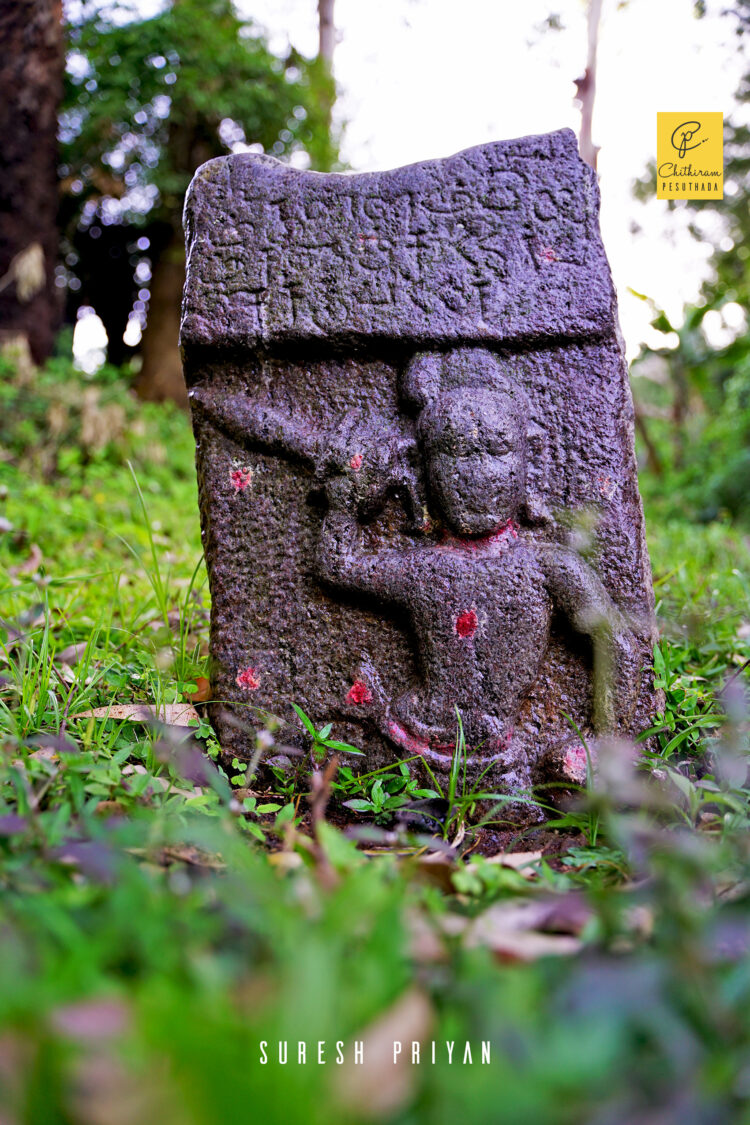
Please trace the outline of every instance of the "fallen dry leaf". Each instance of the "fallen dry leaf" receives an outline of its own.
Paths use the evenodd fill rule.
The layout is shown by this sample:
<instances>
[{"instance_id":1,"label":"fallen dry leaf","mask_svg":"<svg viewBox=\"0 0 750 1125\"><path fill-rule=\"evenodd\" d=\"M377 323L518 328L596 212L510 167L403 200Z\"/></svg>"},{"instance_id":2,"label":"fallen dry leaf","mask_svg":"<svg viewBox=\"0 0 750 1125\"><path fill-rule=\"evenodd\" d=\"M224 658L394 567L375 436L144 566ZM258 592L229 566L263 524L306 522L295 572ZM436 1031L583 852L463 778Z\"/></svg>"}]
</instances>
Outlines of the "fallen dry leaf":
<instances>
[{"instance_id":1,"label":"fallen dry leaf","mask_svg":"<svg viewBox=\"0 0 750 1125\"><path fill-rule=\"evenodd\" d=\"M544 855L543 851L528 851L530 852L502 853L487 858L487 862L499 865L513 869L526 878L535 877L538 873L535 865L541 860Z\"/></svg>"},{"instance_id":2,"label":"fallen dry leaf","mask_svg":"<svg viewBox=\"0 0 750 1125\"><path fill-rule=\"evenodd\" d=\"M158 708L150 704L130 703L132 704L115 704L78 713L70 718L75 719L95 718L100 719L111 719L119 721L148 722L158 721L171 726L188 727L192 721L200 721L200 717L194 707L189 703L165 704Z\"/></svg>"},{"instance_id":3,"label":"fallen dry leaf","mask_svg":"<svg viewBox=\"0 0 750 1125\"><path fill-rule=\"evenodd\" d=\"M39 761L47 761L54 762L58 760L59 755L52 747L40 747L40 748L30 753L29 758Z\"/></svg>"},{"instance_id":4,"label":"fallen dry leaf","mask_svg":"<svg viewBox=\"0 0 750 1125\"><path fill-rule=\"evenodd\" d=\"M67 1006L53 1012L50 1020L53 1030L65 1039L72 1041L78 1049L73 1057L69 1081L70 1119L84 1125L137 1125L145 1120L154 1120L152 1100L155 1091L150 1075L139 1075L139 1082L134 1084L130 1073L119 1056L118 1045L129 1029L130 1012L121 1002L110 1000L93 1000Z\"/></svg>"},{"instance_id":5,"label":"fallen dry leaf","mask_svg":"<svg viewBox=\"0 0 750 1125\"><path fill-rule=\"evenodd\" d=\"M57 660L61 663L71 667L81 661L86 653L87 643L83 642L69 645L64 649L57 653Z\"/></svg>"},{"instance_id":6,"label":"fallen dry leaf","mask_svg":"<svg viewBox=\"0 0 750 1125\"><path fill-rule=\"evenodd\" d=\"M579 952L583 944L580 939L571 936L540 933L533 931L520 931L497 934L490 947L493 953L499 960L506 962L530 962L546 956L570 956Z\"/></svg>"},{"instance_id":7,"label":"fallen dry leaf","mask_svg":"<svg viewBox=\"0 0 750 1125\"><path fill-rule=\"evenodd\" d=\"M432 964L446 961L448 956L447 949L437 925L416 910L407 911L405 919L406 928L409 940L409 952L411 957L420 964Z\"/></svg>"},{"instance_id":8,"label":"fallen dry leaf","mask_svg":"<svg viewBox=\"0 0 750 1125\"><path fill-rule=\"evenodd\" d=\"M137 847L127 848L128 854L148 860L150 866L154 869L169 867L176 863L184 863L189 866L217 871L224 870L226 865L219 854L212 854L188 843L164 846L155 850Z\"/></svg>"},{"instance_id":9,"label":"fallen dry leaf","mask_svg":"<svg viewBox=\"0 0 750 1125\"><path fill-rule=\"evenodd\" d=\"M123 1033L128 1023L129 1015L127 1008L120 1000L92 1000L75 1003L55 1009L51 1016L51 1021L56 1030L72 1039L99 1042L104 1038L113 1038Z\"/></svg>"},{"instance_id":10,"label":"fallen dry leaf","mask_svg":"<svg viewBox=\"0 0 750 1125\"><path fill-rule=\"evenodd\" d=\"M448 856L438 853L433 853L429 855L419 857L415 867L416 876L421 880L436 886L446 894L454 894L455 890L452 880L453 875L457 868L455 861Z\"/></svg>"},{"instance_id":11,"label":"fallen dry leaf","mask_svg":"<svg viewBox=\"0 0 750 1125\"><path fill-rule=\"evenodd\" d=\"M276 800L277 796L276 794L262 794L248 787L238 787L232 791L232 795L239 803L245 799L254 797L258 798L267 796L269 801L272 799Z\"/></svg>"},{"instance_id":12,"label":"fallen dry leaf","mask_svg":"<svg viewBox=\"0 0 750 1125\"><path fill-rule=\"evenodd\" d=\"M0 1090L2 1094L0 1105L0 1125L21 1125L21 1117L11 1110L12 1105L20 1109L24 1101L23 1094L25 1076L32 1072L35 1061L35 1044L28 1035L23 1037L17 1032L4 1032L0 1038Z\"/></svg>"},{"instance_id":13,"label":"fallen dry leaf","mask_svg":"<svg viewBox=\"0 0 750 1125\"><path fill-rule=\"evenodd\" d=\"M407 1105L413 1093L420 1068L412 1065L411 1052L413 1042L423 1043L430 1035L434 1021L434 1014L428 997L419 989L413 988L407 991L379 1018L353 1036L353 1040L363 1042L365 1065L355 1065L353 1056L354 1044L350 1044L351 1053L336 1075L334 1089L337 1100L342 1107L361 1117L372 1119L389 1118ZM394 1058L394 1042L401 1043L401 1053Z\"/></svg>"},{"instance_id":14,"label":"fallen dry leaf","mask_svg":"<svg viewBox=\"0 0 750 1125\"><path fill-rule=\"evenodd\" d=\"M197 691L188 696L191 702L207 702L211 697L211 684L207 677L197 677L196 682Z\"/></svg>"},{"instance_id":15,"label":"fallen dry leaf","mask_svg":"<svg viewBox=\"0 0 750 1125\"><path fill-rule=\"evenodd\" d=\"M164 863L183 862L191 866L215 870L224 870L226 865L219 855L209 853L193 845L187 844L180 845L167 845L161 851Z\"/></svg>"},{"instance_id":16,"label":"fallen dry leaf","mask_svg":"<svg viewBox=\"0 0 750 1125\"><path fill-rule=\"evenodd\" d=\"M570 955L579 951L583 944L578 936L591 916L591 911L580 895L572 895L506 903L496 903L470 922L465 931L464 941L468 948L485 946L503 960L528 961L550 955Z\"/></svg>"},{"instance_id":17,"label":"fallen dry leaf","mask_svg":"<svg viewBox=\"0 0 750 1125\"><path fill-rule=\"evenodd\" d=\"M21 564L15 567L9 568L9 573L13 575L29 575L35 573L39 568L43 560L43 556L40 548L36 543L32 543L30 549L30 553L27 559Z\"/></svg>"},{"instance_id":18,"label":"fallen dry leaf","mask_svg":"<svg viewBox=\"0 0 750 1125\"><path fill-rule=\"evenodd\" d=\"M167 778L155 775L151 777L149 785L154 789L169 790L172 795L178 795L188 798L200 795L202 791L201 787L196 786L192 791L172 785ZM122 772L123 776L130 776L135 773L144 775L148 772L142 764L138 763L129 763L123 767Z\"/></svg>"},{"instance_id":19,"label":"fallen dry leaf","mask_svg":"<svg viewBox=\"0 0 750 1125\"><path fill-rule=\"evenodd\" d=\"M269 854L267 858L270 865L279 868L283 872L300 868L303 866L304 861L301 855L297 852L284 850Z\"/></svg>"},{"instance_id":20,"label":"fallen dry leaf","mask_svg":"<svg viewBox=\"0 0 750 1125\"><path fill-rule=\"evenodd\" d=\"M100 817L119 816L126 814L126 808L122 803L116 800L103 800L98 802L94 811L95 815Z\"/></svg>"}]
</instances>

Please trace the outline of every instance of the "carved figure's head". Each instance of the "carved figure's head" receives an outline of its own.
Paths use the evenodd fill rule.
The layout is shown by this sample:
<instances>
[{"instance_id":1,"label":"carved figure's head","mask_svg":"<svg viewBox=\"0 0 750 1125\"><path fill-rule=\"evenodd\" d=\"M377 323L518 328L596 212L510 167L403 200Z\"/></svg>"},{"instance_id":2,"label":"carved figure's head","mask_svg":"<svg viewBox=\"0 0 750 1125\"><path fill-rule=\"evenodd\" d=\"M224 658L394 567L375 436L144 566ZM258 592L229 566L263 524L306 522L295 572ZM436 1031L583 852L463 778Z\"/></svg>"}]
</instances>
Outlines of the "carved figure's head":
<instances>
[{"instance_id":1,"label":"carved figure's head","mask_svg":"<svg viewBox=\"0 0 750 1125\"><path fill-rule=\"evenodd\" d=\"M464 348L445 353L426 353L415 356L404 375L403 396L420 407L417 430L426 465L429 489L451 530L460 536L482 536L491 534L510 519L514 519L527 501L527 460L530 428L529 403L525 392L505 377L500 359L482 348Z\"/></svg>"}]
</instances>

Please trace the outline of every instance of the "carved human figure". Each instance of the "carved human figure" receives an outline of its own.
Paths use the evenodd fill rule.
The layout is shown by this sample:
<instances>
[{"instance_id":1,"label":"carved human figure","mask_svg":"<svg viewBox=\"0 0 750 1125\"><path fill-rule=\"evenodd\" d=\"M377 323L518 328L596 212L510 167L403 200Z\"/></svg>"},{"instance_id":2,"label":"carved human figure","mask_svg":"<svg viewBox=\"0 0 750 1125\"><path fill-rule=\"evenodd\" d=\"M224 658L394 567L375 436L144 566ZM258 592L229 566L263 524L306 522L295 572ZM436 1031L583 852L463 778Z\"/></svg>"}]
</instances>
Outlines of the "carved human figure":
<instances>
[{"instance_id":1,"label":"carved human figure","mask_svg":"<svg viewBox=\"0 0 750 1125\"><path fill-rule=\"evenodd\" d=\"M373 684L373 704L389 737L404 748L439 758L449 755L455 742L456 706L461 712L468 745L481 756L515 760L509 750L521 703L539 676L549 640L553 611L559 611L574 631L593 641L592 730L603 733L625 720L635 698L634 683L639 673L631 632L592 567L578 553L546 537L543 511L530 493L528 475L529 446L539 438L530 425L528 400L522 390L505 379L499 359L480 348L416 356L405 373L402 395L419 409L416 427L431 506L446 527L441 541L370 551L363 545L361 527L356 515L356 479L334 478L328 486L329 507L321 528L317 558L319 579L338 589L363 592L407 610L414 630L421 680L390 703Z\"/></svg>"},{"instance_id":2,"label":"carved human figure","mask_svg":"<svg viewBox=\"0 0 750 1125\"><path fill-rule=\"evenodd\" d=\"M348 460L358 420L348 420L334 439L322 440L278 412L256 406L242 394L209 404L213 420L233 437L308 461L324 484L328 507L320 527L315 563L316 576L326 587L375 599L382 607L397 606L408 615L414 636L419 678L394 699L386 697L377 671L364 660L360 708L400 747L444 762L454 746L458 707L471 753L518 769L511 743L522 702L541 674L555 611L579 634L592 638L592 730L605 733L626 720L637 696L638 665L630 629L592 568L578 553L550 539L544 512L530 484L529 455L542 456L538 433L531 427L527 395L504 375L502 361L482 348L464 348L416 355L403 374L402 397L417 413L414 441L399 430L379 436L359 457ZM366 545L362 516L374 513L393 489L401 496L412 528L390 547L373 550ZM421 460L429 510L442 534L418 534L421 474L414 462L417 450Z\"/></svg>"}]
</instances>

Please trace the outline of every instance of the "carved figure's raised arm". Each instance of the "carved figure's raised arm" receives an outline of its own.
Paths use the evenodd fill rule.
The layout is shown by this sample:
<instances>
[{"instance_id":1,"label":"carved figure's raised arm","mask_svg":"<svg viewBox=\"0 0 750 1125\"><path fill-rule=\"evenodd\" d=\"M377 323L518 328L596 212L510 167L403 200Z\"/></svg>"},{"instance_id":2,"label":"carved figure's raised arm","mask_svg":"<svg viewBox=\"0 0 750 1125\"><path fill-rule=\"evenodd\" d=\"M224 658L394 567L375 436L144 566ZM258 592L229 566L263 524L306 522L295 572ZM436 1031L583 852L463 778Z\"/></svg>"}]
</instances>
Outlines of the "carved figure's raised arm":
<instances>
[{"instance_id":1,"label":"carved figure's raised arm","mask_svg":"<svg viewBox=\"0 0 750 1125\"><path fill-rule=\"evenodd\" d=\"M267 450L307 462L312 468L317 468L322 454L320 438L310 427L297 421L281 410L259 404L249 395L240 392L220 395L209 394L204 388L196 387L190 393L191 400L208 420L225 434L242 446L259 446Z\"/></svg>"},{"instance_id":2,"label":"carved figure's raised arm","mask_svg":"<svg viewBox=\"0 0 750 1125\"><path fill-rule=\"evenodd\" d=\"M632 630L591 566L574 551L563 547L550 546L543 549L540 558L547 580L548 588L553 600L576 631L591 638L594 652L593 684L594 690L593 726L598 734L612 732L620 725L628 726L637 702L640 679L640 659Z\"/></svg>"},{"instance_id":3,"label":"carved figure's raised arm","mask_svg":"<svg viewBox=\"0 0 750 1125\"><path fill-rule=\"evenodd\" d=\"M319 428L312 423L292 418L288 412L258 403L251 395L241 392L217 394L204 387L195 387L189 392L193 407L222 432L244 447L257 447L307 464L319 482L331 481L344 471L355 484L356 500L361 514L372 515L382 508L390 492L399 495L412 530L420 527L424 520L422 489L413 463L416 458L416 443L400 427L379 425L360 411L350 410L340 418L334 428Z\"/></svg>"},{"instance_id":4,"label":"carved figure's raised arm","mask_svg":"<svg viewBox=\"0 0 750 1125\"><path fill-rule=\"evenodd\" d=\"M410 552L387 548L377 551L369 551L362 545L360 526L352 509L351 483L342 477L330 482L327 492L330 506L322 522L315 558L315 572L320 580L339 589L370 594L391 602L403 602L411 579Z\"/></svg>"}]
</instances>

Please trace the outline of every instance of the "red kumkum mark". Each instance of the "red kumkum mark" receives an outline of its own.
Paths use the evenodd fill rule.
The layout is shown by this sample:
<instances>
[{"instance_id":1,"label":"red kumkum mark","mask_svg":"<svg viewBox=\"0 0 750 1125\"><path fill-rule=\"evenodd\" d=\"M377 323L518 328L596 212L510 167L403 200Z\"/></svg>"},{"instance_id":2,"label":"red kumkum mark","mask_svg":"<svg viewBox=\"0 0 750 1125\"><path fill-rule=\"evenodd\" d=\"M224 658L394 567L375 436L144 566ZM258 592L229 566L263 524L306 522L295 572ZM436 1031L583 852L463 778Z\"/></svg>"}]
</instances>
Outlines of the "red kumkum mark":
<instances>
[{"instance_id":1,"label":"red kumkum mark","mask_svg":"<svg viewBox=\"0 0 750 1125\"><path fill-rule=\"evenodd\" d=\"M423 755L437 754L441 756L446 755L450 756L455 748L453 743L443 743L436 740L431 743L425 739L411 733L400 723L394 720L389 720L387 727L389 736L400 746L410 753Z\"/></svg>"},{"instance_id":2,"label":"red kumkum mark","mask_svg":"<svg viewBox=\"0 0 750 1125\"><path fill-rule=\"evenodd\" d=\"M350 463L350 467L355 471L359 471L362 465L363 461L363 457L361 453L358 453L351 457Z\"/></svg>"},{"instance_id":3,"label":"red kumkum mark","mask_svg":"<svg viewBox=\"0 0 750 1125\"><path fill-rule=\"evenodd\" d=\"M600 475L596 478L600 494L608 500L611 500L617 490L617 484L613 482L609 475Z\"/></svg>"},{"instance_id":4,"label":"red kumkum mark","mask_svg":"<svg viewBox=\"0 0 750 1125\"><path fill-rule=\"evenodd\" d=\"M517 539L521 524L510 518L489 535L476 538L456 537L444 530L440 545L443 549L469 551L475 552L499 546L505 549L508 545L506 538Z\"/></svg>"},{"instance_id":5,"label":"red kumkum mark","mask_svg":"<svg viewBox=\"0 0 750 1125\"><path fill-rule=\"evenodd\" d=\"M236 677L236 682L239 687L246 691L255 691L260 685L260 680L258 674L253 667L249 667L239 671Z\"/></svg>"},{"instance_id":6,"label":"red kumkum mark","mask_svg":"<svg viewBox=\"0 0 750 1125\"><path fill-rule=\"evenodd\" d=\"M511 538L517 539L520 526L514 519L509 518L498 530L495 534L495 536L507 534L510 534Z\"/></svg>"},{"instance_id":7,"label":"red kumkum mark","mask_svg":"<svg viewBox=\"0 0 750 1125\"><path fill-rule=\"evenodd\" d=\"M475 611L472 609L466 611L458 616L455 622L455 630L458 636L462 638L470 638L474 636L478 625L478 618Z\"/></svg>"},{"instance_id":8,"label":"red kumkum mark","mask_svg":"<svg viewBox=\"0 0 750 1125\"><path fill-rule=\"evenodd\" d=\"M359 705L371 703L373 698L371 691L365 683L360 680L356 680L350 688L346 696L347 702Z\"/></svg>"},{"instance_id":9,"label":"red kumkum mark","mask_svg":"<svg viewBox=\"0 0 750 1125\"><path fill-rule=\"evenodd\" d=\"M230 471L230 480L236 492L242 491L248 487L252 480L252 470L249 468L238 468Z\"/></svg>"},{"instance_id":10,"label":"red kumkum mark","mask_svg":"<svg viewBox=\"0 0 750 1125\"><path fill-rule=\"evenodd\" d=\"M550 262L556 261L558 260L556 252L553 247L543 247L541 250L539 255L542 260Z\"/></svg>"},{"instance_id":11,"label":"red kumkum mark","mask_svg":"<svg viewBox=\"0 0 750 1125\"><path fill-rule=\"evenodd\" d=\"M564 772L568 779L579 784L586 783L588 762L585 748L581 745L577 745L568 749L565 754L564 761Z\"/></svg>"},{"instance_id":12,"label":"red kumkum mark","mask_svg":"<svg viewBox=\"0 0 750 1125\"><path fill-rule=\"evenodd\" d=\"M422 755L429 751L429 745L425 740L418 738L410 733L401 724L391 719L388 723L388 732L391 737L397 744L410 753L414 753Z\"/></svg>"}]
</instances>

